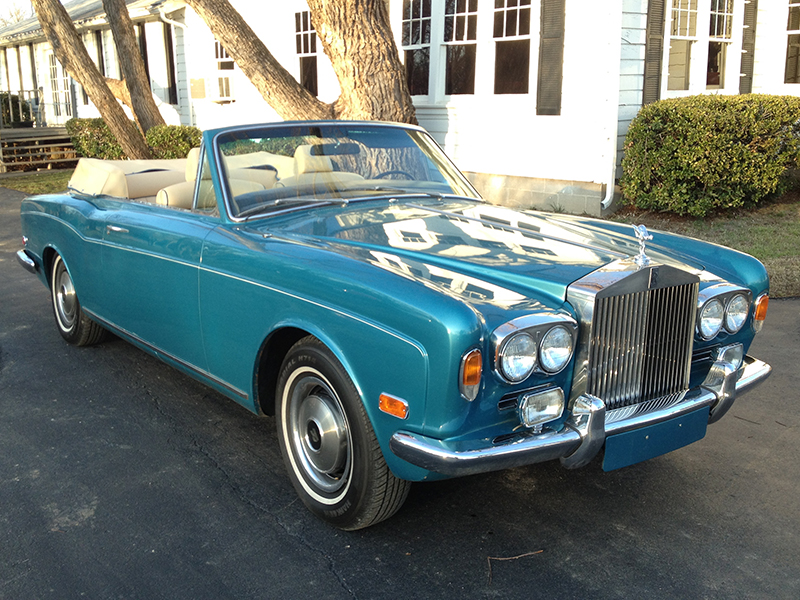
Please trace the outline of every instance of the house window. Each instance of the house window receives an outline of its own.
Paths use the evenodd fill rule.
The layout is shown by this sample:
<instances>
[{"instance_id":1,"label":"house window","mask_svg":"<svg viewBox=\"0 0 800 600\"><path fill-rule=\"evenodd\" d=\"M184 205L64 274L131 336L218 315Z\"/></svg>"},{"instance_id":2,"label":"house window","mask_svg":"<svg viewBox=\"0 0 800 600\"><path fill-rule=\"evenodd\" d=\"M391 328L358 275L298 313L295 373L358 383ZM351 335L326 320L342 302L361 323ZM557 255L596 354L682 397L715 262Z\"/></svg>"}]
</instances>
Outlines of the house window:
<instances>
[{"instance_id":1,"label":"house window","mask_svg":"<svg viewBox=\"0 0 800 600\"><path fill-rule=\"evenodd\" d=\"M785 83L800 83L800 2L790 1L787 28L788 37L787 42L787 51L785 69Z\"/></svg>"},{"instance_id":2,"label":"house window","mask_svg":"<svg viewBox=\"0 0 800 600\"><path fill-rule=\"evenodd\" d=\"M525 94L529 92L531 0L495 0L494 24L495 54L495 79L494 90L495 94Z\"/></svg>"},{"instance_id":3,"label":"house window","mask_svg":"<svg viewBox=\"0 0 800 600\"><path fill-rule=\"evenodd\" d=\"M104 54L103 39L103 32L100 30L95 30L94 34L95 38L95 44L97 55L97 65L101 75L106 76L106 71Z\"/></svg>"},{"instance_id":4,"label":"house window","mask_svg":"<svg viewBox=\"0 0 800 600\"><path fill-rule=\"evenodd\" d=\"M402 27L402 44L405 54L406 77L411 95L427 95L429 91L431 21L431 0L404 0Z\"/></svg>"},{"instance_id":5,"label":"house window","mask_svg":"<svg viewBox=\"0 0 800 600\"><path fill-rule=\"evenodd\" d=\"M314 96L318 96L317 55L317 42L316 33L312 25L309 11L295 13L296 29L296 49L300 62L300 84Z\"/></svg>"},{"instance_id":6,"label":"house window","mask_svg":"<svg viewBox=\"0 0 800 600\"><path fill-rule=\"evenodd\" d=\"M175 54L175 49L173 39L172 28L171 24L163 23L163 35L165 50L167 73L167 82L168 102L173 105L178 104L178 97Z\"/></svg>"},{"instance_id":7,"label":"house window","mask_svg":"<svg viewBox=\"0 0 800 600\"><path fill-rule=\"evenodd\" d=\"M445 0L444 41L446 49L445 95L465 94L474 94L476 54L477 24L477 8L478 0Z\"/></svg>"},{"instance_id":8,"label":"house window","mask_svg":"<svg viewBox=\"0 0 800 600\"><path fill-rule=\"evenodd\" d=\"M697 0L672 0L672 17L671 22L668 76L668 90L688 90L690 81L690 67L692 44L697 38Z\"/></svg>"},{"instance_id":9,"label":"house window","mask_svg":"<svg viewBox=\"0 0 800 600\"><path fill-rule=\"evenodd\" d=\"M231 75L230 71L234 70L234 62L233 60L219 41L215 41L215 56L218 74L217 77L218 83L217 98L224 101L230 101L232 97Z\"/></svg>"},{"instance_id":10,"label":"house window","mask_svg":"<svg viewBox=\"0 0 800 600\"><path fill-rule=\"evenodd\" d=\"M150 78L149 64L147 46L147 42L144 24L140 23L135 26L135 33L139 48L140 54L142 58L146 74L149 82Z\"/></svg>"},{"instance_id":11,"label":"house window","mask_svg":"<svg viewBox=\"0 0 800 600\"><path fill-rule=\"evenodd\" d=\"M708 89L724 88L724 81L725 63L732 37L733 23L733 0L712 0L711 6L707 72L706 85Z\"/></svg>"}]
</instances>

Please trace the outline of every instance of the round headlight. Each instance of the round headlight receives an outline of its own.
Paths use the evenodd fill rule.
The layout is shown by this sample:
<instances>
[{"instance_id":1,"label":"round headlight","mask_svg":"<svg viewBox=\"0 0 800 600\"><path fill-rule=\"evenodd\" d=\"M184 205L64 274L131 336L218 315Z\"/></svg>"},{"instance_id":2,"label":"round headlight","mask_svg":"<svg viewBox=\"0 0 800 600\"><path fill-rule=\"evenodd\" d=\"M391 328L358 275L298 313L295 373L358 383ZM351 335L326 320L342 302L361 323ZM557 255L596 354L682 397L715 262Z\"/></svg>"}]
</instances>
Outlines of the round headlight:
<instances>
[{"instance_id":1,"label":"round headlight","mask_svg":"<svg viewBox=\"0 0 800 600\"><path fill-rule=\"evenodd\" d=\"M740 330L747 318L749 311L749 300L742 294L737 294L731 298L727 305L725 313L725 329L730 333L735 333Z\"/></svg>"},{"instance_id":2,"label":"round headlight","mask_svg":"<svg viewBox=\"0 0 800 600\"><path fill-rule=\"evenodd\" d=\"M530 375L534 368L536 360L536 344L532 337L526 333L519 333L509 338L504 345L501 352L499 366L503 376L508 380L515 383L523 381Z\"/></svg>"},{"instance_id":3,"label":"round headlight","mask_svg":"<svg viewBox=\"0 0 800 600\"><path fill-rule=\"evenodd\" d=\"M572 355L573 345L573 338L570 332L564 326L555 326L548 331L544 336L541 342L539 359L541 367L548 372L553 373L560 371L564 368Z\"/></svg>"},{"instance_id":4,"label":"round headlight","mask_svg":"<svg viewBox=\"0 0 800 600\"><path fill-rule=\"evenodd\" d=\"M716 336L722 327L724 315L724 308L721 302L716 298L707 302L703 307L700 314L699 329L700 334L704 339L709 340Z\"/></svg>"}]
</instances>

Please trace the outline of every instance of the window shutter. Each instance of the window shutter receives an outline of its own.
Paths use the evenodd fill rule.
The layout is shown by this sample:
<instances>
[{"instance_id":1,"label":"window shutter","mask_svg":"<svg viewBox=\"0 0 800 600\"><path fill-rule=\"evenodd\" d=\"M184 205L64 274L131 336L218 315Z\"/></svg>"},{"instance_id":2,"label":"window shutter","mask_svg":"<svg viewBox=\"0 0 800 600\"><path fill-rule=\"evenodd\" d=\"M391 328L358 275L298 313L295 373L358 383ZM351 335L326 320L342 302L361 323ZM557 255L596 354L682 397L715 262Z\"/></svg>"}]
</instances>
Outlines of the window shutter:
<instances>
[{"instance_id":1,"label":"window shutter","mask_svg":"<svg viewBox=\"0 0 800 600\"><path fill-rule=\"evenodd\" d=\"M541 7L541 19L540 42L537 94L537 115L561 115L561 104L565 23L565 0L542 0Z\"/></svg>"},{"instance_id":2,"label":"window shutter","mask_svg":"<svg viewBox=\"0 0 800 600\"><path fill-rule=\"evenodd\" d=\"M650 0L648 10L648 16L647 20L643 93L643 105L649 104L660 99L661 77L664 47L664 39L666 0Z\"/></svg>"},{"instance_id":3,"label":"window shutter","mask_svg":"<svg viewBox=\"0 0 800 600\"><path fill-rule=\"evenodd\" d=\"M744 23L743 36L740 84L739 89L740 94L752 93L752 88L754 69L754 58L758 1L756 0L751 0L745 4L744 13Z\"/></svg>"}]
</instances>

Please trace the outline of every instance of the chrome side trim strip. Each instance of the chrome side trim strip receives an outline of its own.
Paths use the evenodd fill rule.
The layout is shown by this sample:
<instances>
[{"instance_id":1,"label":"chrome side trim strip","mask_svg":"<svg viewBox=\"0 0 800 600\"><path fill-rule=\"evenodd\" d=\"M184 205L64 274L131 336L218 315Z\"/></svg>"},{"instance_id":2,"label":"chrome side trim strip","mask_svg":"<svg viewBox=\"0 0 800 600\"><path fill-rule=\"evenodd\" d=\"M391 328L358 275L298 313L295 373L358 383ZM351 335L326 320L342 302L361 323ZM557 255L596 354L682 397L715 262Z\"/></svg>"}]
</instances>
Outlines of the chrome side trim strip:
<instances>
[{"instance_id":1,"label":"chrome side trim strip","mask_svg":"<svg viewBox=\"0 0 800 600\"><path fill-rule=\"evenodd\" d=\"M207 372L145 341L141 338L132 333L117 326L101 318L89 310L82 307L82 310L94 320L106 328L116 333L141 347L162 360L166 359L177 364L195 377L207 380L224 389L232 395L245 401L249 400L249 395L245 392L235 387Z\"/></svg>"},{"instance_id":2,"label":"chrome side trim strip","mask_svg":"<svg viewBox=\"0 0 800 600\"><path fill-rule=\"evenodd\" d=\"M591 460L604 444L606 437L663 422L705 407L711 407L710 422L714 422L714 410L726 410L737 396L753 388L770 374L772 368L764 362L747 356L740 371L730 371L718 390L702 386L681 394L655 400L638 409L645 411L630 415L629 406L606 412L602 401L591 396L582 396L576 401L573 413L560 431L546 431L540 434L523 434L511 440L494 445L487 444L486 440L451 442L405 431L397 431L390 440L390 448L397 457L422 468L449 476L462 476L538 463L559 458L565 467L572 468L582 466Z\"/></svg>"},{"instance_id":3,"label":"chrome side trim strip","mask_svg":"<svg viewBox=\"0 0 800 600\"><path fill-rule=\"evenodd\" d=\"M28 271L33 274L38 274L38 267L36 263L27 252L24 248L23 250L19 250L16 254L19 264Z\"/></svg>"}]
</instances>

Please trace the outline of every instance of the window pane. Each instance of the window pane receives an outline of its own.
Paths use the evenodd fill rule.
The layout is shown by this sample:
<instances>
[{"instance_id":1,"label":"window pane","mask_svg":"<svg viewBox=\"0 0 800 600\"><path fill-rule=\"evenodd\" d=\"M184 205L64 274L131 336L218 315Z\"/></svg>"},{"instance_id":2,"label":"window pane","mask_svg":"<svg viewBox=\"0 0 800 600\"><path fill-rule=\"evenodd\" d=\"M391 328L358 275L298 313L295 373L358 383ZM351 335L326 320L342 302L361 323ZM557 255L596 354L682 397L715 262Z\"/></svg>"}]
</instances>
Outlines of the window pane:
<instances>
[{"instance_id":1,"label":"window pane","mask_svg":"<svg viewBox=\"0 0 800 600\"><path fill-rule=\"evenodd\" d=\"M445 90L445 94L449 95L464 94L473 94L474 90L476 47L473 43L468 45L451 45L447 46L447 56Z\"/></svg>"},{"instance_id":2,"label":"window pane","mask_svg":"<svg viewBox=\"0 0 800 600\"><path fill-rule=\"evenodd\" d=\"M422 44L430 44L430 33L431 35L430 19L426 19L422 21Z\"/></svg>"},{"instance_id":3,"label":"window pane","mask_svg":"<svg viewBox=\"0 0 800 600\"><path fill-rule=\"evenodd\" d=\"M530 35L530 8L525 8L520 10L519 23L519 35Z\"/></svg>"},{"instance_id":4,"label":"window pane","mask_svg":"<svg viewBox=\"0 0 800 600\"><path fill-rule=\"evenodd\" d=\"M428 95L429 67L429 47L417 50L407 50L405 53L406 76L409 89L411 95Z\"/></svg>"},{"instance_id":5,"label":"window pane","mask_svg":"<svg viewBox=\"0 0 800 600\"><path fill-rule=\"evenodd\" d=\"M529 92L530 39L496 42L495 79L495 94L525 94Z\"/></svg>"},{"instance_id":6,"label":"window pane","mask_svg":"<svg viewBox=\"0 0 800 600\"><path fill-rule=\"evenodd\" d=\"M503 37L504 25L504 18L505 12L499 11L494 13L494 30L493 37L498 38Z\"/></svg>"},{"instance_id":7,"label":"window pane","mask_svg":"<svg viewBox=\"0 0 800 600\"><path fill-rule=\"evenodd\" d=\"M506 24L506 36L515 36L517 33L517 11L508 11L507 15Z\"/></svg>"},{"instance_id":8,"label":"window pane","mask_svg":"<svg viewBox=\"0 0 800 600\"><path fill-rule=\"evenodd\" d=\"M712 88L724 88L724 75L726 51L728 44L719 42L711 41L709 45L707 76L707 87Z\"/></svg>"},{"instance_id":9,"label":"window pane","mask_svg":"<svg viewBox=\"0 0 800 600\"><path fill-rule=\"evenodd\" d=\"M684 40L672 39L670 43L668 79L668 90L689 90L689 67L692 41Z\"/></svg>"},{"instance_id":10,"label":"window pane","mask_svg":"<svg viewBox=\"0 0 800 600\"><path fill-rule=\"evenodd\" d=\"M477 37L477 15L470 15L468 18L468 39L474 41Z\"/></svg>"},{"instance_id":11,"label":"window pane","mask_svg":"<svg viewBox=\"0 0 800 600\"><path fill-rule=\"evenodd\" d=\"M301 85L313 95L318 96L317 60L316 56L300 57L301 77Z\"/></svg>"}]
</instances>

